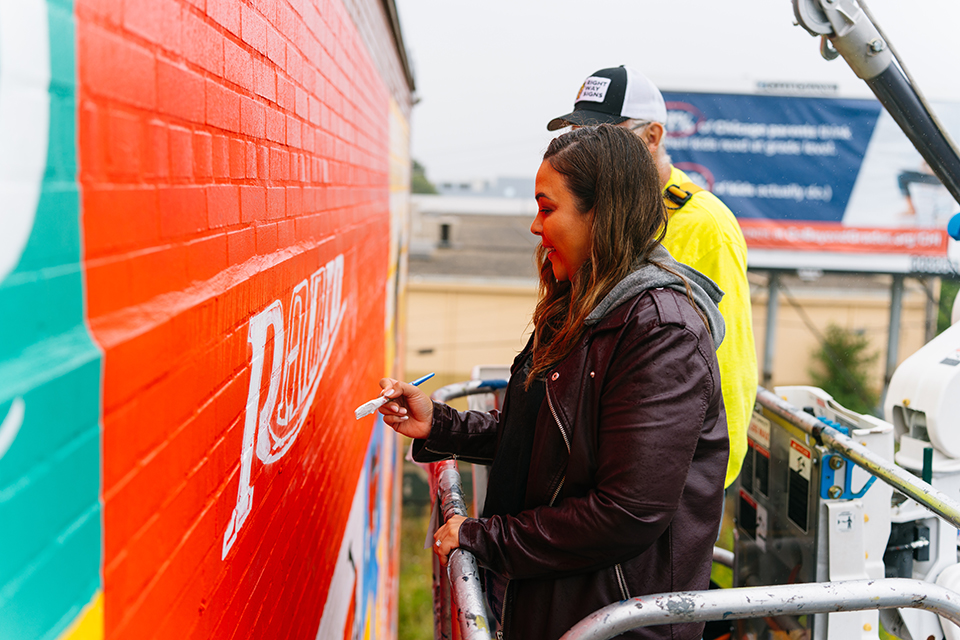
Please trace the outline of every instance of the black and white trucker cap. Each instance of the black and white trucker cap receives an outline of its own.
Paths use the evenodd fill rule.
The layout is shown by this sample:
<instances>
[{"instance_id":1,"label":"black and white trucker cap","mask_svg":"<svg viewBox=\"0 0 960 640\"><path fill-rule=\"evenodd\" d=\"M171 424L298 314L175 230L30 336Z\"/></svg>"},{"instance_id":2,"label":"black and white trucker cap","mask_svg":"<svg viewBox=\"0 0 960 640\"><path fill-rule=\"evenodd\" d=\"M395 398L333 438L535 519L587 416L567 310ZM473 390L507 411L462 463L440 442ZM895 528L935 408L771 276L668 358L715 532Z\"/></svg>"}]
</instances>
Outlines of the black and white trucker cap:
<instances>
[{"instance_id":1,"label":"black and white trucker cap","mask_svg":"<svg viewBox=\"0 0 960 640\"><path fill-rule=\"evenodd\" d=\"M618 124L630 119L637 119L665 123L666 119L666 109L663 97L658 89L647 77L633 69L621 66L619 67L602 69L594 73L584 81L577 95L573 112L553 119L547 125L547 130L552 131L573 125L595 125L603 123Z\"/></svg>"}]
</instances>

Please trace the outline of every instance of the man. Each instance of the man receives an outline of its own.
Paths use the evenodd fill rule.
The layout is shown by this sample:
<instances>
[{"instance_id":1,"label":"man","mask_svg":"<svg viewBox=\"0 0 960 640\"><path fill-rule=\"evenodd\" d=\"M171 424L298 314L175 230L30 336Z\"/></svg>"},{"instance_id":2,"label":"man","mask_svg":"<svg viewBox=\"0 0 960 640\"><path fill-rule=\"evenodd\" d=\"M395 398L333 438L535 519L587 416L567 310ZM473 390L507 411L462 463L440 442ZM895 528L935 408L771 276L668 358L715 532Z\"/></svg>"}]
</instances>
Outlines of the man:
<instances>
[{"instance_id":1,"label":"man","mask_svg":"<svg viewBox=\"0 0 960 640\"><path fill-rule=\"evenodd\" d=\"M599 70L586 79L577 96L573 112L551 120L546 127L552 131L568 126L580 126L610 123L630 128L645 142L657 164L669 220L663 244L675 259L696 269L714 281L725 293L719 308L726 324L726 336L717 352L723 396L727 416L730 448L725 485L729 486L739 474L747 448L747 431L755 400L757 384L757 366L753 335L749 285L746 277L747 249L741 230L733 214L716 196L694 184L686 174L672 165L665 146L667 112L662 94L650 80L635 70L621 66Z\"/></svg>"}]
</instances>

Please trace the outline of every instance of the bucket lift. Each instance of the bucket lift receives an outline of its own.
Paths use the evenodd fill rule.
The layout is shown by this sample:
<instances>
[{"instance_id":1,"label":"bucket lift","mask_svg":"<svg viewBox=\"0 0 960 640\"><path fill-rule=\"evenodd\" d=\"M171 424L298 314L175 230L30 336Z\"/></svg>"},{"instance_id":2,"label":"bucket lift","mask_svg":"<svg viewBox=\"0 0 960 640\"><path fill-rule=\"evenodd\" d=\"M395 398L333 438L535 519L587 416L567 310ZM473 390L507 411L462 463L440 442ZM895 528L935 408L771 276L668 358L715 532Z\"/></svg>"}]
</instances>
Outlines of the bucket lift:
<instances>
[{"instance_id":1,"label":"bucket lift","mask_svg":"<svg viewBox=\"0 0 960 640\"><path fill-rule=\"evenodd\" d=\"M778 387L774 395L762 390L748 434L748 454L736 488L734 585L738 587L907 578L933 583L960 594L956 517L949 521L933 511L941 498L960 500L960 439L953 416L960 415L960 325L956 325L905 361L895 373L887 396L886 421L848 411L820 389L809 387ZM890 635L908 640L958 640L960 629L931 612L913 609L884 609L795 617L768 617L741 622L738 636L763 638L771 630L818 640L876 639L881 626ZM884 461L896 462L913 492L913 497L885 482L876 482L879 472L819 436L815 428L803 428L785 416L776 402L781 399Z\"/></svg>"},{"instance_id":2,"label":"bucket lift","mask_svg":"<svg viewBox=\"0 0 960 640\"><path fill-rule=\"evenodd\" d=\"M914 500L882 483L873 484L871 475L760 404L750 428L748 456L738 485L735 585L819 582L865 578L915 578L960 592L956 525L931 513L926 495ZM789 403L842 432L885 460L894 461L953 500L960 500L960 350L960 325L953 326L901 364L890 381L884 406L885 422L846 411L819 389L796 387L775 390ZM960 203L960 156L892 46L870 16L864 0L792 0L797 23L813 35L821 36L821 54L829 60L841 56L870 88L956 200ZM792 623L817 639L847 636L876 637L879 621L891 635L912 640L960 640L960 628L925 610L890 610L801 617ZM957 218L948 231L958 237Z\"/></svg>"},{"instance_id":3,"label":"bucket lift","mask_svg":"<svg viewBox=\"0 0 960 640\"><path fill-rule=\"evenodd\" d=\"M883 558L891 527L891 488L838 452L817 442L816 438L759 404L748 431L748 452L735 492L737 503L736 510L734 586L782 585L864 579L882 579L885 575ZM822 390L811 387L776 388L777 395L829 426L852 438L883 459L893 460L894 426L877 419L847 411ZM877 610L771 620L755 620L741 625L740 634L761 637L766 629L800 632L817 640L830 639L876 638L879 621Z\"/></svg>"},{"instance_id":4,"label":"bucket lift","mask_svg":"<svg viewBox=\"0 0 960 640\"><path fill-rule=\"evenodd\" d=\"M960 498L960 388L960 324L954 324L902 363L892 377L884 404L884 414L893 426L899 445L895 458L897 464L911 471L954 499ZM931 515L914 501L906 500L893 505L891 547L898 550L889 552L888 575L916 578L936 583L960 593L960 566L957 554L957 528ZM960 629L953 625L945 625L941 634L934 618L922 612L902 612L903 621L912 638L945 637L949 640L960 639Z\"/></svg>"}]
</instances>

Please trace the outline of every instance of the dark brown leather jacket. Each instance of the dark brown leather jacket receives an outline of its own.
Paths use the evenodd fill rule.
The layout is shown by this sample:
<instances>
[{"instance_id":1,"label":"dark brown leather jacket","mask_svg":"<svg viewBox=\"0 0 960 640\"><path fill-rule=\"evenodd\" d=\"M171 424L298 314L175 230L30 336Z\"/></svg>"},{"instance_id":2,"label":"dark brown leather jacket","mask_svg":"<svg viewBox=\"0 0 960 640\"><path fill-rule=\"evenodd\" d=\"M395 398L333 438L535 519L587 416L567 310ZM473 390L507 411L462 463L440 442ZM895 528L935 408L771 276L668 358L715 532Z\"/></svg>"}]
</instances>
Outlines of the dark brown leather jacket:
<instances>
[{"instance_id":1,"label":"dark brown leather jacket","mask_svg":"<svg viewBox=\"0 0 960 640\"><path fill-rule=\"evenodd\" d=\"M540 412L526 491L525 510L516 516L466 520L459 531L460 546L472 552L482 565L508 578L502 624L505 639L515 640L556 639L587 615L604 606L636 595L707 589L713 548L718 531L727 454L727 434L714 346L707 328L683 295L670 289L653 289L620 305L588 330L580 345L548 376L546 384L550 412ZM458 412L446 405L436 404L433 431L427 440L414 442L415 457L423 462L454 456L470 461L489 462L497 449L498 413ZM623 637L696 640L702 636L702 623L636 629Z\"/></svg>"}]
</instances>

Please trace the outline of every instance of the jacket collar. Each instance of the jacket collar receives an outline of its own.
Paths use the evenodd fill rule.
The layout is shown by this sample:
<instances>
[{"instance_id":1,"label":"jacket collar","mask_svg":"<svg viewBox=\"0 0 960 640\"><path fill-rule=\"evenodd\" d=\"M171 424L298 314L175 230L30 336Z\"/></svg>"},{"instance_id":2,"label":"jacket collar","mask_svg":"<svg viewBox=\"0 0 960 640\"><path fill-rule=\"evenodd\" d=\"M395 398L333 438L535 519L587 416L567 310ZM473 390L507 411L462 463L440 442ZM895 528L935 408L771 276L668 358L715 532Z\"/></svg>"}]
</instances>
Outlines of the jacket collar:
<instances>
[{"instance_id":1,"label":"jacket collar","mask_svg":"<svg viewBox=\"0 0 960 640\"><path fill-rule=\"evenodd\" d=\"M650 289L669 288L686 295L687 291L685 283L689 285L695 303L708 318L715 348L719 347L724 337L725 327L718 305L724 294L714 282L696 270L675 260L663 246L658 244L651 253L647 260L636 263L634 270L623 279L611 290L588 316L585 322L588 326L598 324L610 317L613 324L623 321L624 313L614 314L612 313L625 302ZM601 326L608 326L605 321Z\"/></svg>"}]
</instances>

